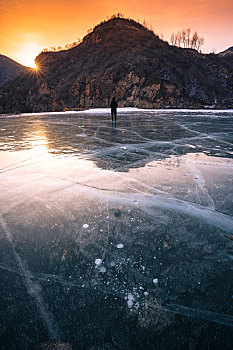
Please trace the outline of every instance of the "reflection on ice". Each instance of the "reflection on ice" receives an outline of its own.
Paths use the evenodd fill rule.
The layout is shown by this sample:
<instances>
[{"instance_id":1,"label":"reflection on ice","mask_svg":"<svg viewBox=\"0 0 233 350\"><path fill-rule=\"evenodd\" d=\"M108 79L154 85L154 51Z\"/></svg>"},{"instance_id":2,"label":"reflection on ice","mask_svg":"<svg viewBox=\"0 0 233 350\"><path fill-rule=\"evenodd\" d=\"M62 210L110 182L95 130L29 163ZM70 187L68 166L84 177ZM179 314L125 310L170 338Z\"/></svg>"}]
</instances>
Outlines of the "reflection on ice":
<instances>
[{"instance_id":1,"label":"reflection on ice","mask_svg":"<svg viewBox=\"0 0 233 350\"><path fill-rule=\"evenodd\" d=\"M70 349L147 349L162 348L175 349L228 347L232 340L233 315L231 306L232 296L232 257L233 208L232 183L233 179L232 140L233 111L147 111L131 109L119 112L117 127L112 126L109 115L105 111L7 116L0 117L0 231L1 237L0 264L2 303L0 331L4 348L41 349L54 348L63 342Z\"/></svg>"}]
</instances>

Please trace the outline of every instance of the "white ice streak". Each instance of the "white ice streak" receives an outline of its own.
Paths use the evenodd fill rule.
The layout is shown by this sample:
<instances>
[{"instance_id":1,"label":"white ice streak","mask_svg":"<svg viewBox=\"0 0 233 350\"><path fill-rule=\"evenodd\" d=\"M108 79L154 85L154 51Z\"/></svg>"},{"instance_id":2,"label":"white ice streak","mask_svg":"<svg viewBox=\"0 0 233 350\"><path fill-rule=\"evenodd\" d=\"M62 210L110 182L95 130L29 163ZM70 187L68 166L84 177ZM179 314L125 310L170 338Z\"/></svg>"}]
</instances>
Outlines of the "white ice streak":
<instances>
[{"instance_id":1,"label":"white ice streak","mask_svg":"<svg viewBox=\"0 0 233 350\"><path fill-rule=\"evenodd\" d=\"M157 209L179 212L199 219L211 225L229 233L233 232L233 218L225 214L204 206L183 200L178 199L167 193L154 189L158 194L148 193L132 187L137 193L121 193L99 189L92 186L88 186L82 183L75 182L75 185L80 186L85 191L86 195L101 201L108 201L117 205L130 206L134 207L138 201L140 204L140 209L146 213L146 214L154 217ZM117 173L108 170L108 174L115 176L122 176ZM138 180L129 178L126 181L138 182ZM145 184L145 188L153 188ZM144 184L140 180L139 183ZM101 176L99 173L97 177Z\"/></svg>"},{"instance_id":2,"label":"white ice streak","mask_svg":"<svg viewBox=\"0 0 233 350\"><path fill-rule=\"evenodd\" d=\"M168 198L157 195L149 194L143 194L138 193L134 194L129 193L125 194L121 193L101 193L100 196L100 191L96 191L96 195L99 200L108 200L108 201L118 205L135 206L135 200L139 201L141 210L148 214L152 216L155 214L157 209L179 212L199 219L211 225L229 233L233 232L233 218L227 215L212 209L193 203L181 200L174 198ZM94 197L94 191L91 191L91 196Z\"/></svg>"},{"instance_id":3,"label":"white ice streak","mask_svg":"<svg viewBox=\"0 0 233 350\"><path fill-rule=\"evenodd\" d=\"M206 310L196 309L176 304L167 304L164 310L167 311L177 314L183 315L187 317L192 317L214 323L232 327L233 325L233 317L230 315L221 314ZM157 308L157 305L153 307Z\"/></svg>"},{"instance_id":4,"label":"white ice streak","mask_svg":"<svg viewBox=\"0 0 233 350\"><path fill-rule=\"evenodd\" d=\"M177 314L183 315L187 317L194 317L192 318L207 320L208 322L212 322L217 324L221 324L227 326L233 327L233 318L231 315L221 314L214 312L202 309L197 309L181 306L183 305L171 304L166 303L164 307L157 303L156 305L151 303L150 302L150 306L156 309L164 310L166 312L171 312ZM66 286L88 288L92 288L89 282L87 282L84 284L79 283L79 284L72 282L64 280L61 276L44 274L40 274L38 275L34 275L33 278L45 282L50 280L54 283L58 283ZM30 278L30 276L24 274L23 271L19 271L4 266L0 264L0 268L10 272L13 272L25 278ZM104 291L102 286L98 291L107 294L121 296L112 291L108 291L106 288ZM130 297L126 296L123 298L127 301L132 300L131 294L130 292ZM144 296L148 296L149 292L143 292ZM139 305L139 303L135 303L136 309Z\"/></svg>"},{"instance_id":5,"label":"white ice streak","mask_svg":"<svg viewBox=\"0 0 233 350\"><path fill-rule=\"evenodd\" d=\"M7 224L0 213L0 223L5 233L7 239L11 245L14 256L19 268L21 274L24 278L24 283L27 291L29 295L33 297L37 306L39 312L43 321L47 327L50 339L58 339L58 328L56 324L52 314L48 308L45 302L41 293L41 288L38 282L34 282L34 276L28 268L25 263L15 249L15 245L14 240L12 234L9 230Z\"/></svg>"},{"instance_id":6,"label":"white ice streak","mask_svg":"<svg viewBox=\"0 0 233 350\"><path fill-rule=\"evenodd\" d=\"M205 180L201 173L197 168L194 160L189 159L185 161L188 168L193 176L196 186L197 190L197 194L201 202L200 194L203 194L208 204L208 206L209 208L214 210L215 208L215 204L213 200L209 194L207 189L206 187Z\"/></svg>"}]
</instances>

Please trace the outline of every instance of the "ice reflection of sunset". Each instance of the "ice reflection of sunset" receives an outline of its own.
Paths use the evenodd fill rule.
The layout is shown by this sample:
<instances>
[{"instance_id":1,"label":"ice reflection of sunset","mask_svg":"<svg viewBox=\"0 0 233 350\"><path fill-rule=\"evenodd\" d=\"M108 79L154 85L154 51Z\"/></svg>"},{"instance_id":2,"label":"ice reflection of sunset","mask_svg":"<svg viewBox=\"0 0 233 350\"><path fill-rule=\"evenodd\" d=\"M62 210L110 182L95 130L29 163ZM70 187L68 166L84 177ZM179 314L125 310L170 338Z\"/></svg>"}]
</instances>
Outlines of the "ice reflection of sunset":
<instances>
[{"instance_id":1,"label":"ice reflection of sunset","mask_svg":"<svg viewBox=\"0 0 233 350\"><path fill-rule=\"evenodd\" d=\"M30 149L31 149L38 154L49 154L49 144L46 127L42 122L42 124L34 122L33 121L30 128L24 136L26 142Z\"/></svg>"},{"instance_id":2,"label":"ice reflection of sunset","mask_svg":"<svg viewBox=\"0 0 233 350\"><path fill-rule=\"evenodd\" d=\"M45 135L40 135L42 136L39 136L31 140L30 139L30 143L33 149L37 150L42 151L48 152L47 148L48 142L46 137L43 136Z\"/></svg>"}]
</instances>

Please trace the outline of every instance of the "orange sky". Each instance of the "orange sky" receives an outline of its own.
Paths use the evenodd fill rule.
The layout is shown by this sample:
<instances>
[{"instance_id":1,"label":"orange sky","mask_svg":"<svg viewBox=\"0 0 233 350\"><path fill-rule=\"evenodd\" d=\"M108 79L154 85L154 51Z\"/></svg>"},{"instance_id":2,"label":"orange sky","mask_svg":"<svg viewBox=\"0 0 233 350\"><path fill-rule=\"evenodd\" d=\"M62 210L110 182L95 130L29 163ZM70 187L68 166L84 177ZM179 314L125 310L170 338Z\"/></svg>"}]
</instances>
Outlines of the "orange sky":
<instances>
[{"instance_id":1,"label":"orange sky","mask_svg":"<svg viewBox=\"0 0 233 350\"><path fill-rule=\"evenodd\" d=\"M0 53L10 57L25 65L31 65L34 57L38 54L40 50L46 47L61 45L75 41L85 35L88 29L92 27L107 17L119 12L130 18L143 20L145 19L148 24L153 25L155 32L164 34L164 38L169 40L171 32L184 28L189 27L193 30L197 30L199 34L205 38L205 44L203 48L205 52L210 52L215 48L217 52L221 51L233 45L233 0L197 0L193 1L183 0L82 0L39 0L38 2L31 0L0 0L0 9L1 13L0 28Z\"/></svg>"}]
</instances>

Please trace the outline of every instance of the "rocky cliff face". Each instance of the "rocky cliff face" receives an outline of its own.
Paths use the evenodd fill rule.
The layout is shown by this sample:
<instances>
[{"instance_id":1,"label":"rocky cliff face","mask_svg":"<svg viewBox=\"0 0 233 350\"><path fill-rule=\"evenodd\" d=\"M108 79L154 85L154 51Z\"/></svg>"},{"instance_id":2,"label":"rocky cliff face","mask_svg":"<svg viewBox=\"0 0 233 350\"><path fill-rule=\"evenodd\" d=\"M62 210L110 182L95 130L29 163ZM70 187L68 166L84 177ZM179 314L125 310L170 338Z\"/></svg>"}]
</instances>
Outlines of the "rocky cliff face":
<instances>
[{"instance_id":1,"label":"rocky cliff face","mask_svg":"<svg viewBox=\"0 0 233 350\"><path fill-rule=\"evenodd\" d=\"M174 47L161 40L151 31L134 21L120 18L115 18L95 27L92 33L88 34L78 46L66 51L41 53L36 59L38 71L33 74L28 72L3 86L0 90L1 113L20 112L58 111L69 109L80 109L96 107L108 107L113 95L118 101L119 106L131 106L144 108L181 107L197 107L210 106L220 108L226 108L233 107L233 60L231 56L223 57L216 55L203 55L191 50Z\"/></svg>"}]
</instances>

